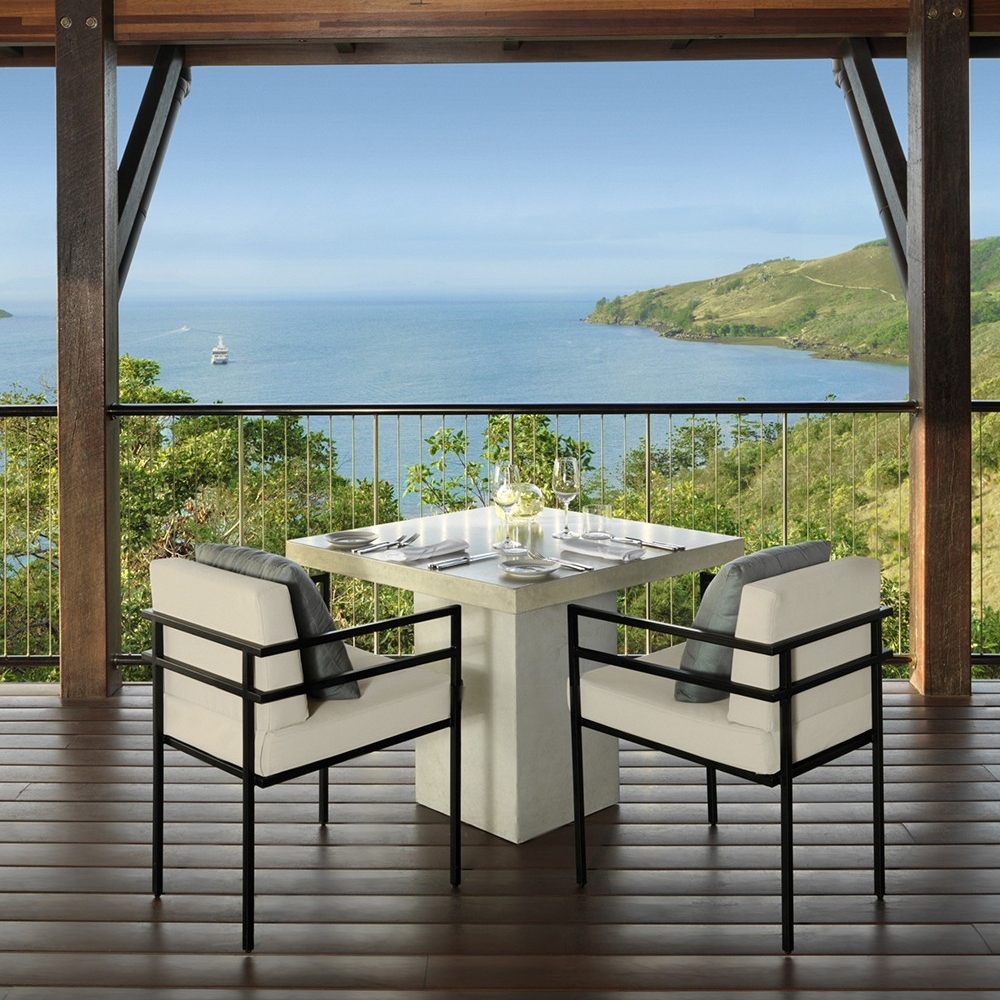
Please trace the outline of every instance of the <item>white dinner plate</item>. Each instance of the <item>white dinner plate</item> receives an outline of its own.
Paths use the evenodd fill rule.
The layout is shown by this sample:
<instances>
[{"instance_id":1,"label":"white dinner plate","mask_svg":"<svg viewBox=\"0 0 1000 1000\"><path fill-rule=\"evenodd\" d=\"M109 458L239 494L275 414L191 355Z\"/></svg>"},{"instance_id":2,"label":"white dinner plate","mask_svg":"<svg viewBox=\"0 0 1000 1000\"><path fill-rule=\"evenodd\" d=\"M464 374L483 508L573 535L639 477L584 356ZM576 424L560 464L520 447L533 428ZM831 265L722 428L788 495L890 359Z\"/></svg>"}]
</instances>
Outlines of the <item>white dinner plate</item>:
<instances>
[{"instance_id":1,"label":"white dinner plate","mask_svg":"<svg viewBox=\"0 0 1000 1000\"><path fill-rule=\"evenodd\" d=\"M523 580L544 578L550 575L559 568L559 564L553 560L543 559L523 559L521 560L508 560L501 563L501 569L504 574L511 578Z\"/></svg>"},{"instance_id":2,"label":"white dinner plate","mask_svg":"<svg viewBox=\"0 0 1000 1000\"><path fill-rule=\"evenodd\" d=\"M323 535L328 544L337 548L353 549L368 545L378 537L377 533L368 531L345 530Z\"/></svg>"}]
</instances>

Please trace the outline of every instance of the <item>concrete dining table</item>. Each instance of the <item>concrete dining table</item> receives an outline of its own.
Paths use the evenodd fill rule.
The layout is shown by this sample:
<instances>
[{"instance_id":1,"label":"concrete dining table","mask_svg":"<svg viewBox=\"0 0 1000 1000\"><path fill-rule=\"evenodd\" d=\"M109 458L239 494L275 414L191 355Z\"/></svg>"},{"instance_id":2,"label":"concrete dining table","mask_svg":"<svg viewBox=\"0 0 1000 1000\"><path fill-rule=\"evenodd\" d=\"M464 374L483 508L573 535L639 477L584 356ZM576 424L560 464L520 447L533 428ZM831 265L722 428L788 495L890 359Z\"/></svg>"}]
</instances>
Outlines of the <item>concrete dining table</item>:
<instances>
[{"instance_id":1,"label":"concrete dining table","mask_svg":"<svg viewBox=\"0 0 1000 1000\"><path fill-rule=\"evenodd\" d=\"M511 842L521 843L572 821L566 606L571 601L614 612L620 590L654 581L714 568L743 553L743 539L734 536L614 518L606 527L615 535L644 542L596 544L552 537L563 525L563 512L546 508L532 523L518 525L517 532L534 555L567 560L587 569L557 566L529 576L511 576L509 558L492 547L502 535L498 512L486 507L376 525L367 530L377 543L415 534L413 546L363 553L344 546L342 537L319 535L287 540L286 555L305 567L412 591L417 612L451 603L461 604L463 641L462 820ZM586 732L586 809L588 813L618 802L619 764L617 740L602 733ZM418 739L416 750L416 798L420 804L448 812L448 735L437 733ZM480 559L438 570L430 567L448 559L420 558L428 547L451 540ZM593 633L583 636L589 646L614 651L619 643L614 625L590 621ZM448 643L437 622L417 627L413 643L417 650ZM583 515L570 511L569 528L578 534L584 529Z\"/></svg>"}]
</instances>

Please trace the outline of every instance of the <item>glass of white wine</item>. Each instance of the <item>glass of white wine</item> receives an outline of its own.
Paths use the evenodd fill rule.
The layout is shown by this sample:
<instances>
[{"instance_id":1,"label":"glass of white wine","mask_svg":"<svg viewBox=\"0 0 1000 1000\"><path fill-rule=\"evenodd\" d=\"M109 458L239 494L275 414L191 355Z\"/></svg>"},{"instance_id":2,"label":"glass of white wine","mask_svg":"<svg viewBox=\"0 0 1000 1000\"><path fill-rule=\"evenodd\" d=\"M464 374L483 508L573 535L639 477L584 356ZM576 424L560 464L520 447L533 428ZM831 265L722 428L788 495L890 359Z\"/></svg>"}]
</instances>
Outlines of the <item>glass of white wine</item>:
<instances>
[{"instance_id":1,"label":"glass of white wine","mask_svg":"<svg viewBox=\"0 0 1000 1000\"><path fill-rule=\"evenodd\" d=\"M495 464L492 475L492 494L494 503L500 508L504 516L504 534L502 540L494 544L494 548L504 552L522 551L521 545L510 537L510 519L512 510L520 500L521 492L521 482L519 470L516 465L508 461L502 461Z\"/></svg>"},{"instance_id":2,"label":"glass of white wine","mask_svg":"<svg viewBox=\"0 0 1000 1000\"><path fill-rule=\"evenodd\" d=\"M571 501L579 494L581 486L579 461L576 457L568 456L560 456L555 459L553 467L553 475L552 479L553 491L557 499L564 506L564 524L561 531L554 533L553 537L560 538L576 537L568 528L568 512Z\"/></svg>"}]
</instances>

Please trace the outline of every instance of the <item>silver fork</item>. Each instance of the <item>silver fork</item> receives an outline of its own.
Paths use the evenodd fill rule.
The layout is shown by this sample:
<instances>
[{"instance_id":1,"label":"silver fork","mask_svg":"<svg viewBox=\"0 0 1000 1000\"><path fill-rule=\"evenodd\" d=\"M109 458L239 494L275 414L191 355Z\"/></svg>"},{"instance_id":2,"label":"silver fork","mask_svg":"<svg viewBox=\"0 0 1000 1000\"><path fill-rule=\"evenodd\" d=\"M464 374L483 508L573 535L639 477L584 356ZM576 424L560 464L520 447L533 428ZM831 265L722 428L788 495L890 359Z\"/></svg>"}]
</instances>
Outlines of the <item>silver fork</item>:
<instances>
[{"instance_id":1,"label":"silver fork","mask_svg":"<svg viewBox=\"0 0 1000 1000\"><path fill-rule=\"evenodd\" d=\"M408 536L400 536L393 541L387 542L380 542L367 545L353 551L357 554L366 554L383 550L397 546L403 543Z\"/></svg>"},{"instance_id":2,"label":"silver fork","mask_svg":"<svg viewBox=\"0 0 1000 1000\"><path fill-rule=\"evenodd\" d=\"M529 549L527 550L529 557L537 559L544 559L555 563L562 567L580 572L591 571L595 568L590 565L566 560L550 556L545 556Z\"/></svg>"}]
</instances>

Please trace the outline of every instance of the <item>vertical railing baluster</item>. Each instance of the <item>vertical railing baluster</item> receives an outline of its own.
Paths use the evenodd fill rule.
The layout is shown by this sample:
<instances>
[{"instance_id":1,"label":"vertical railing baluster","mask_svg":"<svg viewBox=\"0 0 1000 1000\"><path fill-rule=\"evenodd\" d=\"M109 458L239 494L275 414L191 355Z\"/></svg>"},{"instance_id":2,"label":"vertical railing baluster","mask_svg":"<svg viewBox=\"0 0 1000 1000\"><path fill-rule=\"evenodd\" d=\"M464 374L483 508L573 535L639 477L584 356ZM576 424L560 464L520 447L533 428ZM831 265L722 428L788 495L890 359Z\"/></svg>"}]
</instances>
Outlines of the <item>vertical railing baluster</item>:
<instances>
[{"instance_id":1,"label":"vertical railing baluster","mask_svg":"<svg viewBox=\"0 0 1000 1000\"><path fill-rule=\"evenodd\" d=\"M245 439L244 416L240 415L237 419L237 453L238 459L237 482L238 495L237 504L237 537L239 546L245 545L245 506L244 499L246 486L245 475L246 466L245 457Z\"/></svg>"},{"instance_id":2,"label":"vertical railing baluster","mask_svg":"<svg viewBox=\"0 0 1000 1000\"><path fill-rule=\"evenodd\" d=\"M49 598L48 603L48 634L47 653L51 656L58 652L56 626L58 607L58 580L55 568L55 554L58 499L58 456L54 435L46 434L49 443L48 470L48 512L46 532L47 546L47 558Z\"/></svg>"},{"instance_id":3,"label":"vertical railing baluster","mask_svg":"<svg viewBox=\"0 0 1000 1000\"><path fill-rule=\"evenodd\" d=\"M645 419L644 480L644 519L650 522L652 515L652 503L651 499L652 487L651 460L651 437L652 433L651 414L646 412Z\"/></svg>"},{"instance_id":4,"label":"vertical railing baluster","mask_svg":"<svg viewBox=\"0 0 1000 1000\"><path fill-rule=\"evenodd\" d=\"M833 425L834 419L832 414L827 414L825 418L828 430L828 538L833 542L834 530L834 448Z\"/></svg>"},{"instance_id":5,"label":"vertical railing baluster","mask_svg":"<svg viewBox=\"0 0 1000 1000\"><path fill-rule=\"evenodd\" d=\"M973 554L978 563L978 579L978 602L974 601L974 611L978 620L978 643L974 638L972 651L985 652L983 640L985 617L984 611L985 605L985 534L984 505L983 501L985 481L983 471L983 445L982 436L983 414L975 414L973 418L976 422L975 440L977 453L975 457L973 466L978 478L978 495L977 499L978 517L978 554Z\"/></svg>"},{"instance_id":6,"label":"vertical railing baluster","mask_svg":"<svg viewBox=\"0 0 1000 1000\"><path fill-rule=\"evenodd\" d=\"M879 449L881 430L877 412L875 418L875 511L881 510L882 504L882 471L880 467ZM880 532L882 518L875 517L875 554L877 558L882 558L882 540Z\"/></svg>"},{"instance_id":7,"label":"vertical railing baluster","mask_svg":"<svg viewBox=\"0 0 1000 1000\"><path fill-rule=\"evenodd\" d=\"M9 485L9 463L8 446L9 422L18 419L3 417L0 421L0 470L2 470L2 495L3 527L2 552L5 566L7 565L10 557ZM2 609L4 623L10 621L11 617L8 600L8 583L10 574L5 572L2 581ZM3 634L2 645L0 645L0 655L9 656L9 638L8 631L5 627Z\"/></svg>"},{"instance_id":8,"label":"vertical railing baluster","mask_svg":"<svg viewBox=\"0 0 1000 1000\"><path fill-rule=\"evenodd\" d=\"M786 411L782 417L782 531L782 544L787 545L789 540L789 503L788 488L789 478L788 474L789 456L789 416Z\"/></svg>"}]
</instances>

